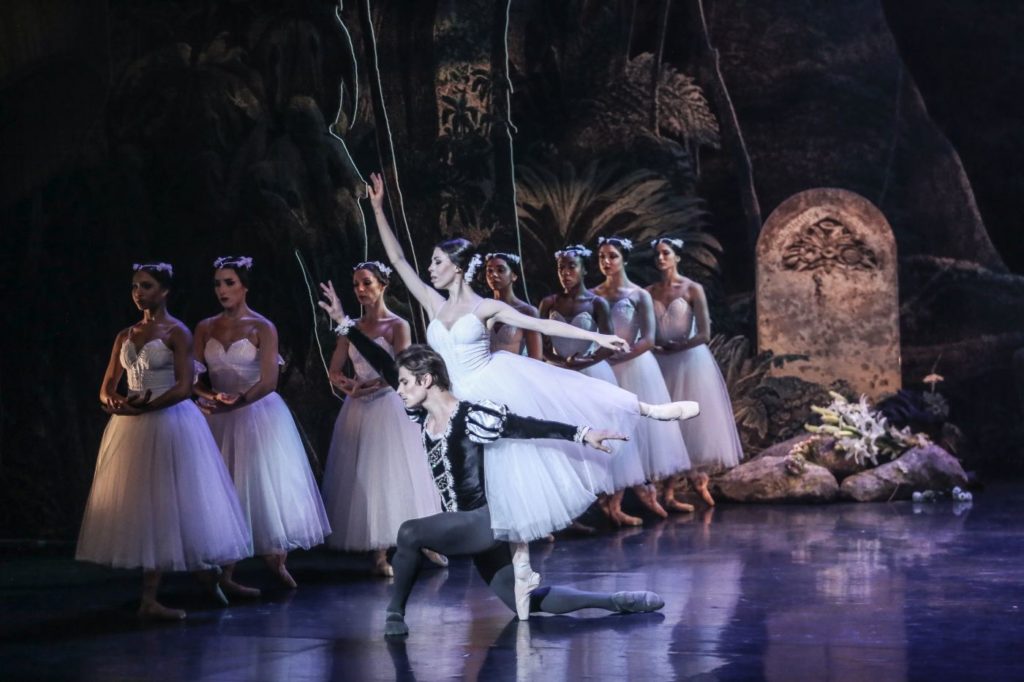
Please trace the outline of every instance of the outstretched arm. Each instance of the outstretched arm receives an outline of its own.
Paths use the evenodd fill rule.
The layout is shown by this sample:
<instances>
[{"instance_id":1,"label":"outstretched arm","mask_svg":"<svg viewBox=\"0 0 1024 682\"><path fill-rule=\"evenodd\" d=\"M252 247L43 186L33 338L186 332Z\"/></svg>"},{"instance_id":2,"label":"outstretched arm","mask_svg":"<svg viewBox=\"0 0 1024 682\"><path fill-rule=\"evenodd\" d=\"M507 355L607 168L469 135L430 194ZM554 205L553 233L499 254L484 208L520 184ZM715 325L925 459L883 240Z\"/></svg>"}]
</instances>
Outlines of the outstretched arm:
<instances>
[{"instance_id":1,"label":"outstretched arm","mask_svg":"<svg viewBox=\"0 0 1024 682\"><path fill-rule=\"evenodd\" d=\"M502 438L529 439L549 439L568 440L586 444L604 452L611 452L610 447L605 442L609 440L628 440L627 436L609 431L592 429L588 426L579 427L559 422L521 416L508 411L507 407L488 402L471 404L467 414L467 432L471 440L482 443L492 442Z\"/></svg>"},{"instance_id":2,"label":"outstretched arm","mask_svg":"<svg viewBox=\"0 0 1024 682\"><path fill-rule=\"evenodd\" d=\"M398 373L393 360L388 352L360 331L350 319L344 314L340 300L335 291L332 282L329 281L325 284L321 283L322 294L325 300L318 302L319 306L324 309L335 323L343 326L347 321L348 325L342 333L355 348L392 388L397 390L398 384Z\"/></svg>"},{"instance_id":3,"label":"outstretched arm","mask_svg":"<svg viewBox=\"0 0 1024 682\"><path fill-rule=\"evenodd\" d=\"M557 320L535 318L524 315L505 303L491 299L485 299L478 308L479 313L486 319L493 317L497 321L524 329L538 332L546 335L585 340L594 342L603 347L615 350L628 350L629 344L624 340L616 336L591 332Z\"/></svg>"},{"instance_id":4,"label":"outstretched arm","mask_svg":"<svg viewBox=\"0 0 1024 682\"><path fill-rule=\"evenodd\" d=\"M368 190L378 229L387 257L409 291L426 310L432 319L436 311L444 302L444 298L431 287L422 281L414 269L405 258L403 250L386 217L383 210L384 184L381 175L373 172Z\"/></svg>"}]
</instances>

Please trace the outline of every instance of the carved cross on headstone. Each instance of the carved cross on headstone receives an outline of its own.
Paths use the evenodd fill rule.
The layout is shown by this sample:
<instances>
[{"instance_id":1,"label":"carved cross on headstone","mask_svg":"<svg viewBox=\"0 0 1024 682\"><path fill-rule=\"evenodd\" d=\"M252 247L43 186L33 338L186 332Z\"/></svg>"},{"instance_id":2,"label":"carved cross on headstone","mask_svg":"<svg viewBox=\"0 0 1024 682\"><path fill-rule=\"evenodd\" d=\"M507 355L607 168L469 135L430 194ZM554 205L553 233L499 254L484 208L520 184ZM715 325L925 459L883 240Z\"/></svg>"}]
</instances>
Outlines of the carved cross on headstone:
<instances>
[{"instance_id":1,"label":"carved cross on headstone","mask_svg":"<svg viewBox=\"0 0 1024 682\"><path fill-rule=\"evenodd\" d=\"M757 244L757 308L759 349L781 354L806 354L808 360L791 362L773 372L782 375L794 375L825 386L836 379L844 379L856 390L875 398L901 387L897 266L894 236L882 213L865 198L845 190L824 188L804 191L787 199L770 215L763 228Z\"/></svg>"}]
</instances>

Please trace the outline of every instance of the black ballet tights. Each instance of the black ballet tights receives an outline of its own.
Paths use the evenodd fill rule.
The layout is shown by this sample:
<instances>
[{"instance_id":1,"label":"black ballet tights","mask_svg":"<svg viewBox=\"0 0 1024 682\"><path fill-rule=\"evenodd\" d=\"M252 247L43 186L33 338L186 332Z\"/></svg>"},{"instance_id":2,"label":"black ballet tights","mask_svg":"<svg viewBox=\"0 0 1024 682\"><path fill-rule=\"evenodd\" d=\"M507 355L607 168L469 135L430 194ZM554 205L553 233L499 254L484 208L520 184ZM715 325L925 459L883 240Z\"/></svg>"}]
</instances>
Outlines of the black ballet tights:
<instances>
[{"instance_id":1,"label":"black ballet tights","mask_svg":"<svg viewBox=\"0 0 1024 682\"><path fill-rule=\"evenodd\" d=\"M474 563L480 575L511 610L515 611L514 578L511 549L508 543L494 540L488 506L465 512L449 512L404 522L398 531L397 550L392 560L394 572L394 589L387 611L404 615L406 604L424 559L420 550L427 548L447 556L472 555ZM567 587L553 586L538 588L531 597L531 612L561 614L585 608L599 608L611 611L617 611L610 594L586 592Z\"/></svg>"}]
</instances>

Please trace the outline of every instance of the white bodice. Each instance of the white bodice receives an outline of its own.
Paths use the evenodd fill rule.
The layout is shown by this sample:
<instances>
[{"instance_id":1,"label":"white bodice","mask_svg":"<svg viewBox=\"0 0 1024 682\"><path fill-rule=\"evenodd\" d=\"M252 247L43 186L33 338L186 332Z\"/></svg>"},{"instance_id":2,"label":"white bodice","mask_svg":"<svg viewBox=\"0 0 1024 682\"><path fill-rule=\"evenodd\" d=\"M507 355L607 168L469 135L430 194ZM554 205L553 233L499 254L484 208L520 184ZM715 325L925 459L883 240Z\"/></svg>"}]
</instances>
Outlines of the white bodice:
<instances>
[{"instance_id":1,"label":"white bodice","mask_svg":"<svg viewBox=\"0 0 1024 682\"><path fill-rule=\"evenodd\" d=\"M173 352L160 338L150 340L138 350L129 338L124 341L120 350L120 361L126 372L128 388L131 394L140 394L150 390L152 399L172 388L175 383Z\"/></svg>"},{"instance_id":2,"label":"white bodice","mask_svg":"<svg viewBox=\"0 0 1024 682\"><path fill-rule=\"evenodd\" d=\"M574 355L583 356L590 354L594 349L595 344L591 341L552 336L551 340L553 348L560 357L568 358ZM576 315L570 320L566 320L558 311L552 310L549 314L549 319L566 322L578 328L588 331L596 331L598 326L591 312L582 312Z\"/></svg>"},{"instance_id":3,"label":"white bodice","mask_svg":"<svg viewBox=\"0 0 1024 682\"><path fill-rule=\"evenodd\" d=\"M654 300L654 308L656 319L656 340L659 344L672 341L685 341L693 335L695 324L695 317L689 303L684 298L676 298L666 307L660 301Z\"/></svg>"},{"instance_id":4,"label":"white bodice","mask_svg":"<svg viewBox=\"0 0 1024 682\"><path fill-rule=\"evenodd\" d=\"M259 381L261 375L258 348L245 337L235 341L225 348L217 339L209 338L204 349L204 356L212 388L215 392L232 393L243 393Z\"/></svg>"},{"instance_id":5,"label":"white bodice","mask_svg":"<svg viewBox=\"0 0 1024 682\"><path fill-rule=\"evenodd\" d=\"M472 373L485 367L491 361L490 337L483 323L473 313L466 313L457 319L449 330L437 317L430 322L427 329L427 339L430 346L441 355L445 362L456 392L460 383L469 377Z\"/></svg>"},{"instance_id":6,"label":"white bodice","mask_svg":"<svg viewBox=\"0 0 1024 682\"><path fill-rule=\"evenodd\" d=\"M350 343L348 349L348 356L353 365L355 378L359 380L366 380L379 378L379 374L367 361L361 353ZM389 344L383 336L379 336L372 340L394 357L393 347Z\"/></svg>"},{"instance_id":7,"label":"white bodice","mask_svg":"<svg viewBox=\"0 0 1024 682\"><path fill-rule=\"evenodd\" d=\"M614 334L633 344L640 337L640 326L635 303L628 297L619 300L612 305L610 313L612 330Z\"/></svg>"}]
</instances>

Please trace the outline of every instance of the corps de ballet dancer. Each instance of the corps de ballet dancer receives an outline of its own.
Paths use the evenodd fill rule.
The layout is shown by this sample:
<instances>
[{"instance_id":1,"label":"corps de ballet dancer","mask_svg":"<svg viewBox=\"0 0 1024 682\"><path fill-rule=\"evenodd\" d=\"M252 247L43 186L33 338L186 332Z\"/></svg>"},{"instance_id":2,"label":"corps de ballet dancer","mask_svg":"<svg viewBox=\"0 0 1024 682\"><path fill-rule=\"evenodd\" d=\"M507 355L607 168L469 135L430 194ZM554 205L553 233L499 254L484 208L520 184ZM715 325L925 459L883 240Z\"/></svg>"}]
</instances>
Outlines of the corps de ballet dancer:
<instances>
[{"instance_id":1,"label":"corps de ballet dancer","mask_svg":"<svg viewBox=\"0 0 1024 682\"><path fill-rule=\"evenodd\" d=\"M143 588L138 614L145 618L180 620L187 616L183 610L166 607L156 598L163 571L193 571L220 602L227 603L217 581L221 566L252 555L251 538L230 477L201 412L191 400L194 371L191 334L185 325L168 313L166 304L173 280L173 267L168 263L135 264L131 290L132 300L143 315L141 321L117 334L99 394L101 405L111 416L104 431L76 549L76 558L119 568L143 568ZM119 382L127 372L127 393L119 393Z\"/></svg>"},{"instance_id":2,"label":"corps de ballet dancer","mask_svg":"<svg viewBox=\"0 0 1024 682\"><path fill-rule=\"evenodd\" d=\"M485 280L495 299L503 302L519 312L530 317L538 317L538 310L528 302L517 297L514 291L514 285L520 278L521 270L521 259L518 255L504 252L492 252L484 256ZM541 360L543 356L541 337L537 332L525 330L511 325L495 322L490 328L492 352L501 350L517 354L525 354L534 359Z\"/></svg>"},{"instance_id":3,"label":"corps de ballet dancer","mask_svg":"<svg viewBox=\"0 0 1024 682\"><path fill-rule=\"evenodd\" d=\"M592 290L611 304L612 331L628 340L633 348L613 355L609 360L621 388L634 392L642 401L669 402L669 393L659 367L651 351L655 344L655 324L653 303L649 293L629 280L626 271L626 259L632 248L631 240L615 237L600 237L598 255L600 269L606 280ZM637 434L639 450L647 479L662 489L662 505L671 511L692 512L694 506L675 500L674 478L691 468L686 445L677 424L645 422ZM697 402L689 403L693 410L687 417L697 416Z\"/></svg>"},{"instance_id":4,"label":"corps de ballet dancer","mask_svg":"<svg viewBox=\"0 0 1024 682\"><path fill-rule=\"evenodd\" d=\"M451 383L442 356L424 345L413 345L398 355L394 364L386 351L376 345L345 318L336 297L325 291L329 302L321 304L339 324L338 332L346 335L397 391L411 417L420 425L422 442L445 512L403 523L397 536L398 547L393 560L395 575L394 589L385 614L385 637L405 637L409 631L405 618L406 605L423 561L421 552L426 547L449 556L472 556L477 571L502 601L523 620L533 613L566 613L585 608L597 608L618 613L650 612L662 608L665 602L655 593L645 591L608 593L584 592L570 587L537 585L526 595L517 591L513 553L509 544L494 537L487 494L502 486L485 473L491 457L485 455L485 448L504 439L559 439L586 445L607 452L606 441L626 438L621 434L515 415L505 405L459 401L451 392Z\"/></svg>"},{"instance_id":5,"label":"corps de ballet dancer","mask_svg":"<svg viewBox=\"0 0 1024 682\"><path fill-rule=\"evenodd\" d=\"M407 418L402 402L394 391L367 362L345 336L339 336L329 367L330 381L347 396L335 423L323 479L323 494L333 531L326 541L332 549L373 553L375 575L393 576L393 570L387 559L387 550L395 545L399 528L405 520L432 515L443 510L421 447L418 428ZM384 295L390 281L391 269L377 260L358 263L353 269L353 289L364 313L355 323L366 335L393 355L410 346L411 336L409 323L387 308ZM342 372L347 360L354 370L351 379ZM448 562L433 554L431 559L443 566Z\"/></svg>"},{"instance_id":6,"label":"corps de ballet dancer","mask_svg":"<svg viewBox=\"0 0 1024 682\"><path fill-rule=\"evenodd\" d=\"M555 253L557 272L562 291L542 299L539 316L567 323L585 330L610 333L610 308L607 301L585 287L586 262L593 252L583 245L571 245ZM625 446L620 445L610 469L611 481L606 492L600 498L601 508L615 525L639 526L643 523L641 518L625 513L621 507L625 488L632 488L642 503L659 516L667 516L653 491L645 484L646 478L636 443ZM605 349L596 349L592 342L555 337L544 337L545 358L553 364L578 371L591 377L618 386L618 381L611 367L605 360L613 354Z\"/></svg>"},{"instance_id":7,"label":"corps de ballet dancer","mask_svg":"<svg viewBox=\"0 0 1024 682\"><path fill-rule=\"evenodd\" d=\"M629 349L621 338L583 330L568 324L525 316L498 300L480 298L469 285L482 259L472 253L472 245L467 240L455 239L440 243L433 251L428 270L432 287L423 282L408 261L383 212L384 180L374 172L369 192L382 242L394 270L428 314L427 340L446 361L455 394L462 400L502 402L517 414L550 418L567 423L604 423L622 433L632 433L640 416L672 421L696 414L696 403L641 403L635 395L598 380L513 353L491 352L487 324L499 322L548 335L586 340L616 351ZM489 505L490 519L496 538L515 543L516 594L528 594L540 579L530 566L528 542L568 526L596 500L595 493L608 480L608 460L598 461L577 445L503 440L488 447L487 485L494 483ZM436 290L446 291L447 299Z\"/></svg>"},{"instance_id":8,"label":"corps de ballet dancer","mask_svg":"<svg viewBox=\"0 0 1024 682\"><path fill-rule=\"evenodd\" d=\"M651 242L661 281L646 287L653 300L657 328L655 354L672 399L690 399L699 401L702 410L699 416L680 425L696 473L692 478L694 487L708 505L715 505L708 488L708 473L734 467L742 460L743 453L727 388L717 362L707 345L711 337L711 321L705 292L700 284L680 274L679 267L684 243L681 239L661 238Z\"/></svg>"},{"instance_id":9,"label":"corps de ballet dancer","mask_svg":"<svg viewBox=\"0 0 1024 682\"><path fill-rule=\"evenodd\" d=\"M288 551L320 545L331 528L293 416L276 390L279 374L278 333L272 322L249 307L247 301L253 266L252 257L226 256L214 260L213 285L223 311L198 323L194 333L195 356L205 368L207 380L197 381L193 389L233 479L243 512L251 530L255 555L260 555L279 581L290 589L297 586L286 565ZM258 591L238 585L233 579L234 566L226 566L221 583L227 593L242 596L258 596Z\"/></svg>"}]
</instances>

